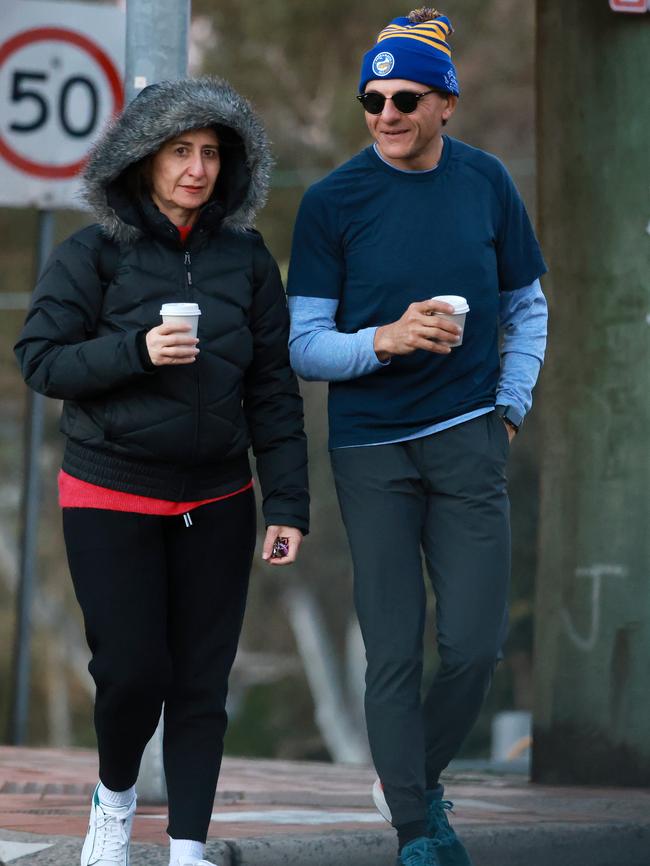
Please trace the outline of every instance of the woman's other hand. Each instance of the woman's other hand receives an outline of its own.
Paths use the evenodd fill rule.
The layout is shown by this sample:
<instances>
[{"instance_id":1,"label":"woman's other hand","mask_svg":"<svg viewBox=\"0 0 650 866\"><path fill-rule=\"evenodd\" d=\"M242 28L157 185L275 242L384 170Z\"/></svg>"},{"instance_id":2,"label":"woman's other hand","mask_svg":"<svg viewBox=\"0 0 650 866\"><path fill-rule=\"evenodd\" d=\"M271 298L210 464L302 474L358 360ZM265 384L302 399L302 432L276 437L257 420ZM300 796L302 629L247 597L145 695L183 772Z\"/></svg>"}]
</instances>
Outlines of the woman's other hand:
<instances>
[{"instance_id":1,"label":"woman's other hand","mask_svg":"<svg viewBox=\"0 0 650 866\"><path fill-rule=\"evenodd\" d=\"M272 525L267 528L263 547L262 558L272 565L286 565L295 561L303 538L302 532L296 527ZM281 555L273 556L273 549L277 540L286 540L287 552L283 555L284 549L284 545L278 547Z\"/></svg>"},{"instance_id":2,"label":"woman's other hand","mask_svg":"<svg viewBox=\"0 0 650 866\"><path fill-rule=\"evenodd\" d=\"M191 335L191 326L186 323L164 323L151 329L146 335L146 344L150 359L154 366L185 364L189 364L194 362L200 350L196 347L199 340Z\"/></svg>"}]
</instances>

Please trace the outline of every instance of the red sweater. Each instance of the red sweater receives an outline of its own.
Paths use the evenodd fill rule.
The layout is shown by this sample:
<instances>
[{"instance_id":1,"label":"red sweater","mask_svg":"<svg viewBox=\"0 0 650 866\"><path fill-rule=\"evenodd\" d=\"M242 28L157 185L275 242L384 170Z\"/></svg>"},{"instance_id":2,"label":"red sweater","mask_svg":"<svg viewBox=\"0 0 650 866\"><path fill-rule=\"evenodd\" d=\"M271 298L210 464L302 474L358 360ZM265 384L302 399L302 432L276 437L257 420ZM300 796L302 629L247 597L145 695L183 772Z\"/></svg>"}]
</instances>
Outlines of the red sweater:
<instances>
[{"instance_id":1,"label":"red sweater","mask_svg":"<svg viewBox=\"0 0 650 866\"><path fill-rule=\"evenodd\" d=\"M61 470L58 477L59 503L62 508L92 508L164 516L170 516L184 514L202 505L228 498L250 489L253 485L252 479L244 487L222 496L204 500L187 502L175 502L116 491L80 480Z\"/></svg>"}]
</instances>

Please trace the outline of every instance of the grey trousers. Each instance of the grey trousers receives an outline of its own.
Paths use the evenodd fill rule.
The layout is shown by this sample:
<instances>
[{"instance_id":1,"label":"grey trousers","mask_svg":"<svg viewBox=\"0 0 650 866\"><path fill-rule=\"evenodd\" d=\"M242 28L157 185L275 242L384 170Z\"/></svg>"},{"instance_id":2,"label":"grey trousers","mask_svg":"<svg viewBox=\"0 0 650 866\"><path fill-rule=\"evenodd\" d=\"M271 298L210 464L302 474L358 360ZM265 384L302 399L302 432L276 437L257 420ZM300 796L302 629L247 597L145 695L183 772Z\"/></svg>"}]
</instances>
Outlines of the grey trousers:
<instances>
[{"instance_id":1,"label":"grey trousers","mask_svg":"<svg viewBox=\"0 0 650 866\"><path fill-rule=\"evenodd\" d=\"M505 469L510 447L504 421L493 412L433 435L401 443L333 450L331 459L340 507L349 540L354 568L354 599L366 649L367 661L365 708L370 748L396 826L426 817L425 789L432 789L477 719L507 632L507 600L510 570L510 531ZM422 551L435 595L439 669L425 700L420 700L426 599L422 571Z\"/></svg>"}]
</instances>

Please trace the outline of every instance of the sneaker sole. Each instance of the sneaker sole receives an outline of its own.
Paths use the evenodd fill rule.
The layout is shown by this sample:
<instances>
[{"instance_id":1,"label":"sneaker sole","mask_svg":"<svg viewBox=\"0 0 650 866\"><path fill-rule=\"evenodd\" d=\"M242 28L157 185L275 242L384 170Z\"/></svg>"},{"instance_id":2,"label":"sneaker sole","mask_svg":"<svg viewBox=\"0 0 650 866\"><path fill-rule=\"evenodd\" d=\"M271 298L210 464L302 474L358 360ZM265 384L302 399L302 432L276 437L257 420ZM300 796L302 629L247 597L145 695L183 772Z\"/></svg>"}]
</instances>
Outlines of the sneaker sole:
<instances>
[{"instance_id":1,"label":"sneaker sole","mask_svg":"<svg viewBox=\"0 0 650 866\"><path fill-rule=\"evenodd\" d=\"M372 793L373 802L377 810L388 823L392 823L392 817L390 809L385 798L382 783L378 777L373 784Z\"/></svg>"}]
</instances>

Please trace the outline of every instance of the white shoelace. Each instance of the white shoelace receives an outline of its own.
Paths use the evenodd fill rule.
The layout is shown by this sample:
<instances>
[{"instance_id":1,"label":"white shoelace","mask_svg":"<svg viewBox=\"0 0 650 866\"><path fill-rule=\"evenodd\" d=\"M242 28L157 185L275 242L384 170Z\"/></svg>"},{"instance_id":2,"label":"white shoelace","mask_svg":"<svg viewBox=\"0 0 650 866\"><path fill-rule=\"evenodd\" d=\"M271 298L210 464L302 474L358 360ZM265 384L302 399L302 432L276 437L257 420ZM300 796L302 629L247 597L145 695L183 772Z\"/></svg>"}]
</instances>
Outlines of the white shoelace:
<instances>
[{"instance_id":1,"label":"white shoelace","mask_svg":"<svg viewBox=\"0 0 650 866\"><path fill-rule=\"evenodd\" d=\"M102 860L123 864L124 860L124 847L128 844L129 836L126 827L126 822L129 816L123 809L115 810L100 804L96 821L96 829L97 833L94 849L98 856Z\"/></svg>"}]
</instances>

